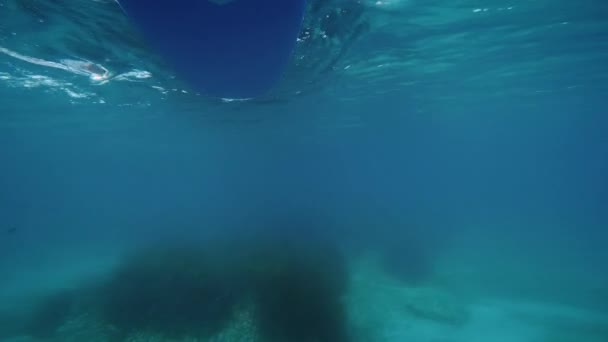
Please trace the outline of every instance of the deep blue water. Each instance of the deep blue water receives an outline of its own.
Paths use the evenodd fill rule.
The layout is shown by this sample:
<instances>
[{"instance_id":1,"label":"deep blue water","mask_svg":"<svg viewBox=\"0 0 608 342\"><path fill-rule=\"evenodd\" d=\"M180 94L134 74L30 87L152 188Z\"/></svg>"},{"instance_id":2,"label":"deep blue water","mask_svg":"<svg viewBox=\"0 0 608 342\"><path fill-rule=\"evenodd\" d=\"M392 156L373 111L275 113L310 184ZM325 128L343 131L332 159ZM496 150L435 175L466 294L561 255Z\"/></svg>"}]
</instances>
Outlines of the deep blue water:
<instances>
[{"instance_id":1,"label":"deep blue water","mask_svg":"<svg viewBox=\"0 0 608 342\"><path fill-rule=\"evenodd\" d=\"M0 312L13 312L58 289L72 288L111 271L128 253L160 240L208 239L215 234L239 236L267 229L288 239L328 238L345 254L355 279L401 286L408 299L388 291L387 300L379 294L382 287L350 291L364 297L346 309L358 313L357 323L385 322L364 341L605 341L608 337L608 127L606 108L608 79L608 3L598 0L568 1L312 1L294 57L281 83L265 97L245 102L212 99L199 95L178 79L139 36L113 1L0 0ZM444 326L428 315L405 314L400 303L427 291L420 301L450 308L452 301L470 313L465 324ZM357 270L368 255L381 255L381 276Z\"/></svg>"}]
</instances>

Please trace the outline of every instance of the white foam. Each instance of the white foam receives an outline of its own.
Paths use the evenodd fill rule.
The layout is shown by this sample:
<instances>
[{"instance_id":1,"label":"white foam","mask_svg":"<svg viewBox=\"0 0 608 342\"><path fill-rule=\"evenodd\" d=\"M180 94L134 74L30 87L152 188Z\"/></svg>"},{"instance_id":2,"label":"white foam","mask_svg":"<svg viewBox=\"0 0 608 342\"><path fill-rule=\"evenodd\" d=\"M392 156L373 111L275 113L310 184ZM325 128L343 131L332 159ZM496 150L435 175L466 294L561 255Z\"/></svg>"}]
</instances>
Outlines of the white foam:
<instances>
[{"instance_id":1,"label":"white foam","mask_svg":"<svg viewBox=\"0 0 608 342\"><path fill-rule=\"evenodd\" d=\"M0 52L6 55L28 63L62 70L72 73L89 77L93 81L102 81L107 79L110 77L110 73L106 68L101 65L84 60L79 60L63 59L58 62L50 61L34 57L24 55L0 46Z\"/></svg>"}]
</instances>

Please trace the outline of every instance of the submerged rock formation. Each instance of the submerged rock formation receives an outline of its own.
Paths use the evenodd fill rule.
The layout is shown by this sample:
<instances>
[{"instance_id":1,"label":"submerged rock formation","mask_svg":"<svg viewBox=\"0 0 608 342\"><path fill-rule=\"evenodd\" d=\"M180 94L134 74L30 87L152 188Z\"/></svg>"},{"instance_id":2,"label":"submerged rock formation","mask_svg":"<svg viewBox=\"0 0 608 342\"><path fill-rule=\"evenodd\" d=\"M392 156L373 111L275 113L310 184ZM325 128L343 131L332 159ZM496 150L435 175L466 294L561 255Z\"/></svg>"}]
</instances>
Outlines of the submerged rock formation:
<instances>
[{"instance_id":1,"label":"submerged rock formation","mask_svg":"<svg viewBox=\"0 0 608 342\"><path fill-rule=\"evenodd\" d=\"M48 297L28 317L24 335L51 341L57 340L72 341L83 339L90 341L149 341L153 340L190 341L225 341L229 340L281 342L285 341L302 342L316 341L336 342L347 341L346 314L342 299L347 287L347 274L344 259L331 242L318 238L308 238L292 233L285 235L273 230L236 238L217 238L196 242L165 243L146 247L130 255L109 274L98 282L73 291L68 291Z\"/></svg>"}]
</instances>

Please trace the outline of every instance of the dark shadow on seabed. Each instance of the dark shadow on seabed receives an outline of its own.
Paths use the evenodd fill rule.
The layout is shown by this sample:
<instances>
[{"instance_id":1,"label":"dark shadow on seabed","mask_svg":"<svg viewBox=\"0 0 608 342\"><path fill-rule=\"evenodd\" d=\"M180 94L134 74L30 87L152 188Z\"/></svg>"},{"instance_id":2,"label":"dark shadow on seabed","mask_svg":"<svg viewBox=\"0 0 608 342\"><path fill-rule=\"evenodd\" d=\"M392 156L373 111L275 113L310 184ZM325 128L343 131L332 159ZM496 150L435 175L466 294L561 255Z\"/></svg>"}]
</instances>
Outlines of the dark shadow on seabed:
<instances>
[{"instance_id":1,"label":"dark shadow on seabed","mask_svg":"<svg viewBox=\"0 0 608 342\"><path fill-rule=\"evenodd\" d=\"M84 285L80 288L54 293L39 301L20 320L10 332L42 338L60 338L63 326L76 317L89 316L109 328L104 333L110 340L123 341L138 333L149 332L170 338L179 338L193 336L210 338L222 333L243 310L248 310L255 328L248 333L257 335L263 341L326 341L330 342L349 341L343 296L348 287L348 272L344 254L337 242L331 238L330 230L316 222L296 217L283 216L262 222L230 233L216 232L198 240L177 239L167 242L150 244L130 254L102 280ZM310 227L307 234L301 234L302 225Z\"/></svg>"}]
</instances>

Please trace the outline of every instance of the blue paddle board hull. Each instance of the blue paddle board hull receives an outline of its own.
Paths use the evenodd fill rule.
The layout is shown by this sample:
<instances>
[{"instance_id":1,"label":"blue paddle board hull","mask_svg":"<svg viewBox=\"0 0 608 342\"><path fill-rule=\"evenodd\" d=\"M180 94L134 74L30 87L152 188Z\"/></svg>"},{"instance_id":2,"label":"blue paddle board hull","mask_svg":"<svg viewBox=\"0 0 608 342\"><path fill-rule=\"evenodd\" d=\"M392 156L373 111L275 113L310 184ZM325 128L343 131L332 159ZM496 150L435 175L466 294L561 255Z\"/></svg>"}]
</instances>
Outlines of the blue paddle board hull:
<instances>
[{"instance_id":1,"label":"blue paddle board hull","mask_svg":"<svg viewBox=\"0 0 608 342\"><path fill-rule=\"evenodd\" d=\"M300 31L306 4L306 0L236 0L232 1L188 0L119 0L120 5L140 30L152 47L162 55L178 76L187 82L196 90L208 95L226 98L250 98L259 96L269 91L280 79L285 68L289 62Z\"/></svg>"}]
</instances>

